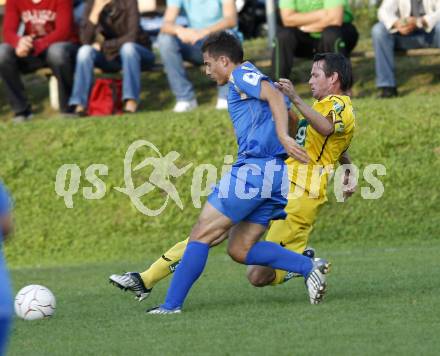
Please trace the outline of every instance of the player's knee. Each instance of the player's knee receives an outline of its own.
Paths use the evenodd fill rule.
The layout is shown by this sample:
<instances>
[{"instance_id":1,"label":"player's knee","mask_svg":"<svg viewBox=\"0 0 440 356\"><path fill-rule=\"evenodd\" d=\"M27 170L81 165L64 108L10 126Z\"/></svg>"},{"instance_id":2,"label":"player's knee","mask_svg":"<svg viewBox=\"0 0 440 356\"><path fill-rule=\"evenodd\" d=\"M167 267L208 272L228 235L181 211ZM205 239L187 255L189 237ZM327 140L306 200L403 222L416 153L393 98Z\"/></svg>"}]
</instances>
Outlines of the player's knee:
<instances>
[{"instance_id":1,"label":"player's knee","mask_svg":"<svg viewBox=\"0 0 440 356\"><path fill-rule=\"evenodd\" d=\"M244 264L246 261L246 259L248 251L238 244L229 244L228 247L227 251L230 257L236 262Z\"/></svg>"},{"instance_id":2,"label":"player's knee","mask_svg":"<svg viewBox=\"0 0 440 356\"><path fill-rule=\"evenodd\" d=\"M258 287L262 287L267 286L271 282L268 278L267 274L266 273L262 273L256 268L249 268L247 272L247 277L249 281L253 286Z\"/></svg>"}]
</instances>

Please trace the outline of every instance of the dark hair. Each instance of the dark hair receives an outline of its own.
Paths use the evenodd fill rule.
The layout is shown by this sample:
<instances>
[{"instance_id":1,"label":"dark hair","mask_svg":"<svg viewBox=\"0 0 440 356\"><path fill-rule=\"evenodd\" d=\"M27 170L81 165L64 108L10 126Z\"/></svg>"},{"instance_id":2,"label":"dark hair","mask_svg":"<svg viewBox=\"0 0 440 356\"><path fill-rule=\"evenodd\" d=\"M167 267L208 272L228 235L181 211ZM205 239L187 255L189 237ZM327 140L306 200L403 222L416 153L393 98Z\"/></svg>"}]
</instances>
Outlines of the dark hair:
<instances>
[{"instance_id":1,"label":"dark hair","mask_svg":"<svg viewBox=\"0 0 440 356\"><path fill-rule=\"evenodd\" d=\"M217 58L220 56L225 56L229 58L232 62L237 64L243 62L243 50L241 44L237 38L233 35L225 31L220 31L212 34L207 37L202 46L202 53L209 53L212 57Z\"/></svg>"},{"instance_id":2,"label":"dark hair","mask_svg":"<svg viewBox=\"0 0 440 356\"><path fill-rule=\"evenodd\" d=\"M313 62L317 62L323 60L324 64L323 70L327 78L336 72L338 74L341 90L346 91L351 88L352 84L353 84L352 69L350 60L341 54L337 53L318 53L313 57Z\"/></svg>"}]
</instances>

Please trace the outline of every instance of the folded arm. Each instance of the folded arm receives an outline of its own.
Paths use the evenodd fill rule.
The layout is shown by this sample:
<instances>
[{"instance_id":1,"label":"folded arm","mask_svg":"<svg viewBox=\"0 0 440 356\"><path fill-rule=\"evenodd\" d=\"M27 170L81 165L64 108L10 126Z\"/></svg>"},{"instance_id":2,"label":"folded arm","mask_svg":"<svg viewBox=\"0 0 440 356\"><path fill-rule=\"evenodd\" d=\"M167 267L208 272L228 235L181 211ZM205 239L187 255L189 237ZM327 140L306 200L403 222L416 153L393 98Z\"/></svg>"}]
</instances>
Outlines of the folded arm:
<instances>
[{"instance_id":1,"label":"folded arm","mask_svg":"<svg viewBox=\"0 0 440 356\"><path fill-rule=\"evenodd\" d=\"M305 26L301 26L301 30L305 32L322 32L326 28L330 26L342 26L343 22L343 17L344 13L343 6L337 6L337 7L325 10L326 11L326 15L317 21Z\"/></svg>"},{"instance_id":2,"label":"folded arm","mask_svg":"<svg viewBox=\"0 0 440 356\"><path fill-rule=\"evenodd\" d=\"M339 6L329 9L322 9L309 12L305 13L299 13L294 10L290 9L281 9L281 17L284 27L302 27L309 30L305 32L321 32L325 28L329 26L341 26L343 22L343 6Z\"/></svg>"}]
</instances>

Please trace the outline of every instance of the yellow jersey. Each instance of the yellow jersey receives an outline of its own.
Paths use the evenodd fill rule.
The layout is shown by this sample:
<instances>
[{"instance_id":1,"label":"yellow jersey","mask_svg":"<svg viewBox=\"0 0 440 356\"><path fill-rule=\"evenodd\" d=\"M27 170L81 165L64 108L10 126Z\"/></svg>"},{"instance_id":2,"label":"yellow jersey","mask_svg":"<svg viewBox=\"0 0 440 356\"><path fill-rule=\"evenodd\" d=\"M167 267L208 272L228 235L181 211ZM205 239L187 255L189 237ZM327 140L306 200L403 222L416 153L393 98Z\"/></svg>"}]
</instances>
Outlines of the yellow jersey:
<instances>
[{"instance_id":1,"label":"yellow jersey","mask_svg":"<svg viewBox=\"0 0 440 356\"><path fill-rule=\"evenodd\" d=\"M326 194L326 190L328 178L334 169L334 165L338 160L342 153L348 149L353 136L355 125L355 117L351 101L349 96L341 95L330 95L318 101L313 104L312 108L334 124L334 131L330 136L325 136L319 133L302 117L299 121L295 140L305 148L311 160L308 164L303 164L292 158L286 160L289 170L289 177L291 182L300 189L296 190L300 195L305 189L312 196L321 196Z\"/></svg>"}]
</instances>

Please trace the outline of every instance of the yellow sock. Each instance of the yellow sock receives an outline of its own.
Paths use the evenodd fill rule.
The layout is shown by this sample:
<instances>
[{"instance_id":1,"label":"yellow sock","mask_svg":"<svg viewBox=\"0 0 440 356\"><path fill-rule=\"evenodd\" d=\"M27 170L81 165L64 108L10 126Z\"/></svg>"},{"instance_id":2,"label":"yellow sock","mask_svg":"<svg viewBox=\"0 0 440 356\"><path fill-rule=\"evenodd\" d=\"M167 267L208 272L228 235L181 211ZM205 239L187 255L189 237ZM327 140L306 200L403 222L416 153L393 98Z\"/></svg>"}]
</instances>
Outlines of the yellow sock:
<instances>
[{"instance_id":1,"label":"yellow sock","mask_svg":"<svg viewBox=\"0 0 440 356\"><path fill-rule=\"evenodd\" d=\"M178 243L166 252L157 260L145 271L140 274L146 288L150 289L154 287L155 284L166 277L174 271L181 259L189 239L188 237L187 239Z\"/></svg>"}]
</instances>

